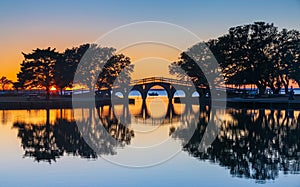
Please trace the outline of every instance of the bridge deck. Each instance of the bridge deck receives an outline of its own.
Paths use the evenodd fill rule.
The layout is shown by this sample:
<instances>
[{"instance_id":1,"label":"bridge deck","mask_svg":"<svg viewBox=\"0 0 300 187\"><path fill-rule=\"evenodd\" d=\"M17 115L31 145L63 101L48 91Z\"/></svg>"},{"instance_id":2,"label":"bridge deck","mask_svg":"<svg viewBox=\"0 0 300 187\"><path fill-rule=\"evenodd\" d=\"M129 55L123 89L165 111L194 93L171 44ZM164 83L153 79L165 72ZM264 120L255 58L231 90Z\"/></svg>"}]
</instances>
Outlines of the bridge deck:
<instances>
[{"instance_id":1,"label":"bridge deck","mask_svg":"<svg viewBox=\"0 0 300 187\"><path fill-rule=\"evenodd\" d=\"M136 80L131 81L130 83L131 87L133 85L137 85L153 83L167 83L179 85L186 86L193 86L193 83L191 81L187 81L174 79L162 77L151 77L147 78Z\"/></svg>"}]
</instances>

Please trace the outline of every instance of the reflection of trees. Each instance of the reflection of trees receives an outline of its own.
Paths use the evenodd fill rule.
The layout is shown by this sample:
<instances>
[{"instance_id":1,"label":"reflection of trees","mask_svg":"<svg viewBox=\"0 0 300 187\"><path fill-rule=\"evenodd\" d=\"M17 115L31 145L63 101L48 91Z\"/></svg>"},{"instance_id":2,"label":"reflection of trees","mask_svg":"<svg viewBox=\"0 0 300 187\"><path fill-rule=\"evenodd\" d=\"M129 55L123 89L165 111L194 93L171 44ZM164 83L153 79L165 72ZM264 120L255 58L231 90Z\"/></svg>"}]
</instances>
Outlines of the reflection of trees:
<instances>
[{"instance_id":1,"label":"reflection of trees","mask_svg":"<svg viewBox=\"0 0 300 187\"><path fill-rule=\"evenodd\" d=\"M300 115L295 118L293 116L293 111L286 111L272 110L268 113L264 110L253 111L239 110L230 110L228 112L232 119L226 119L220 128L220 132L217 138L206 152L199 152L198 147L204 132L207 124L204 120L200 120L198 127L190 141L183 149L189 152L192 156L197 157L202 160L209 160L218 163L222 166L230 169L230 172L233 176L249 178L260 180L274 179L279 175L279 171L286 173L299 173L300 169L300 128L298 123Z\"/></svg>"},{"instance_id":2,"label":"reflection of trees","mask_svg":"<svg viewBox=\"0 0 300 187\"><path fill-rule=\"evenodd\" d=\"M38 161L45 161L50 163L65 154L69 154L75 156L79 156L83 158L97 158L97 154L117 154L114 150L116 146L123 145L123 142L129 144L132 136L135 134L117 121L115 117L106 119L105 115L101 121L105 120L103 123L104 128L99 128L100 124L96 125L90 123L92 119L90 115L87 119L82 119L81 123L85 126L79 126L73 121L65 119L56 119L54 123L50 125L49 119L50 113L47 109L47 118L45 124L30 124L22 122L15 122L13 126L14 128L18 129L18 136L21 140L23 149L25 150L24 157L34 157ZM97 136L97 146L97 150L94 150L94 147L90 147L90 142L87 143L91 137L93 131ZM107 140L111 135L118 143ZM93 110L89 110L89 114L93 114ZM90 134L83 134L88 133Z\"/></svg>"},{"instance_id":3,"label":"reflection of trees","mask_svg":"<svg viewBox=\"0 0 300 187\"><path fill-rule=\"evenodd\" d=\"M80 131L84 137L86 142L91 146L96 153L108 155L109 154L113 155L116 154L115 148L124 146L130 143L131 139L134 135L134 131L130 130L119 121L114 114L110 106L109 105L109 110L108 114L104 114L103 106L97 108L97 115L95 118L95 111L91 108L88 109L89 113L88 117L82 119L82 121L77 121L77 124L80 129ZM98 118L101 122L101 125L94 120Z\"/></svg>"},{"instance_id":4,"label":"reflection of trees","mask_svg":"<svg viewBox=\"0 0 300 187\"><path fill-rule=\"evenodd\" d=\"M103 112L103 108L98 110L99 118L100 118L103 125L106 130L110 135L111 136L120 142L123 142L128 145L129 143L130 145L131 138L134 137L134 132L125 126L129 124L122 124L120 120L117 118L112 109L112 107L113 106L109 105L109 110L108 115L105 115L101 112ZM120 117L123 118L127 116L122 116ZM124 105L124 111L126 107ZM126 119L123 119L124 123ZM127 108L128 110L128 105Z\"/></svg>"},{"instance_id":5,"label":"reflection of trees","mask_svg":"<svg viewBox=\"0 0 300 187\"><path fill-rule=\"evenodd\" d=\"M209 110L205 110L205 105L200 105L200 111L194 112L193 113L192 106L193 105L186 105L186 112L185 110L184 115L181 116L181 123L182 123L172 134L173 137L181 140L183 145L187 145L188 144L191 137L190 135L194 134L195 129L198 130L199 126L199 124L207 124L207 123L209 120L209 116L210 108L206 108ZM206 126L206 125L199 128L203 128L203 136ZM173 131L171 128L170 131Z\"/></svg>"},{"instance_id":6,"label":"reflection of trees","mask_svg":"<svg viewBox=\"0 0 300 187\"><path fill-rule=\"evenodd\" d=\"M18 129L18 137L21 138L22 146L25 151L25 157L34 157L38 161L46 161L50 163L60 157L64 155L64 153L69 154L76 156L80 156L84 158L97 158L97 156L93 150L86 144L77 127L76 123L73 121L69 121L65 119L57 119L53 125L48 124L50 123L42 124L30 124L19 122L14 123L13 127Z\"/></svg>"}]
</instances>

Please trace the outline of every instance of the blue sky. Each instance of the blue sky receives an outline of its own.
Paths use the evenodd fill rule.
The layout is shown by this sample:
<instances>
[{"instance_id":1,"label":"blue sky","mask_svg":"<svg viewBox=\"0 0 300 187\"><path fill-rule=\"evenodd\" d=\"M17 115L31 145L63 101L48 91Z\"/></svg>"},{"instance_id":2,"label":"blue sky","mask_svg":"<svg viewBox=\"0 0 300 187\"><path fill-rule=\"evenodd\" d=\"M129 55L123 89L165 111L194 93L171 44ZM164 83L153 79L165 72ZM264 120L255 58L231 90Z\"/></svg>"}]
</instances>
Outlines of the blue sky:
<instances>
[{"instance_id":1,"label":"blue sky","mask_svg":"<svg viewBox=\"0 0 300 187\"><path fill-rule=\"evenodd\" d=\"M227 32L230 27L259 21L272 22L281 29L282 28L295 29L300 30L300 0L287 0L283 1L275 0L255 0L251 1L233 0L223 1L219 0L201 1L190 1L154 0L146 1L142 0L120 1L111 0L101 1L73 1L69 0L55 1L24 1L8 0L6 1L0 1L0 62L1 66L8 64L8 70L0 67L0 76L7 74L10 79L15 79L13 71L17 71L22 58L21 51L28 52L38 47L42 48L50 46L55 47L59 50L89 42L95 41L98 37L116 27L133 22L150 20L170 22L184 27L190 30L203 39L215 38Z\"/></svg>"},{"instance_id":2,"label":"blue sky","mask_svg":"<svg viewBox=\"0 0 300 187\"><path fill-rule=\"evenodd\" d=\"M205 38L219 35L227 31L228 27L248 23L259 20L268 22L272 22L281 27L294 28L299 29L300 25L299 19L300 17L300 0L288 0L284 1L274 0L258 0L246 1L236 0L186 1L158 0L144 1L140 0L120 1L110 0L112 1L73 1L69 0L55 1L19 1L9 0L0 2L0 21L3 29L10 28L38 27L50 29L78 29L86 31L88 27L96 31L104 32L118 26L137 21L154 20L171 22L186 27L196 33Z\"/></svg>"}]
</instances>

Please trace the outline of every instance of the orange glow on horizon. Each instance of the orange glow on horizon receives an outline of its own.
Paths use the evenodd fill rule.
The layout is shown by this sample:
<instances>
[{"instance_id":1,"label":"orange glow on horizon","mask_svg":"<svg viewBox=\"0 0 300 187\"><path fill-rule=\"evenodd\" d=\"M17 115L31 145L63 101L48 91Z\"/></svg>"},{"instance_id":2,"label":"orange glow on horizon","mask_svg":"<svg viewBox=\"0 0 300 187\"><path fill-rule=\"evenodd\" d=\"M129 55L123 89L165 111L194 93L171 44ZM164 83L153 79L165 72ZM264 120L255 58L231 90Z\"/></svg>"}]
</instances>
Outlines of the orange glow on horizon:
<instances>
[{"instance_id":1,"label":"orange glow on horizon","mask_svg":"<svg viewBox=\"0 0 300 187\"><path fill-rule=\"evenodd\" d=\"M57 91L56 87L55 86L51 86L53 87L50 87L50 91Z\"/></svg>"}]
</instances>

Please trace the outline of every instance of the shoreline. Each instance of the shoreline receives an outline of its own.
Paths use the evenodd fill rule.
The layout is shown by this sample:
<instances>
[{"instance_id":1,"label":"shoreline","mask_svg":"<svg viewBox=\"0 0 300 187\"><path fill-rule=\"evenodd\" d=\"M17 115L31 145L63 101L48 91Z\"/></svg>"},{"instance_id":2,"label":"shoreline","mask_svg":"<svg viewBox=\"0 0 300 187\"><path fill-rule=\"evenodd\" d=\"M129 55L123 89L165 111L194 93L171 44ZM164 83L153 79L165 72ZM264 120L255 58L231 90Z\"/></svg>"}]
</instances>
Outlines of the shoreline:
<instances>
[{"instance_id":1,"label":"shoreline","mask_svg":"<svg viewBox=\"0 0 300 187\"><path fill-rule=\"evenodd\" d=\"M216 99L214 100L217 105L219 103L223 105L226 101L226 107L233 108L242 108L257 109L261 108L268 109L300 109L300 96L294 100L288 100L287 97L282 97L278 98L227 98L226 100ZM24 110L39 109L50 109L73 108L72 101L72 97L62 98L52 98L49 100L26 100L26 98L14 97L0 97L0 110L19 110L26 109ZM83 108L87 108L91 105L91 101L83 100L78 101L81 103ZM100 100L96 100L98 106L101 105L106 105L110 104L110 101L106 99L104 100ZM206 106L209 102L209 99L204 99L200 102Z\"/></svg>"}]
</instances>

